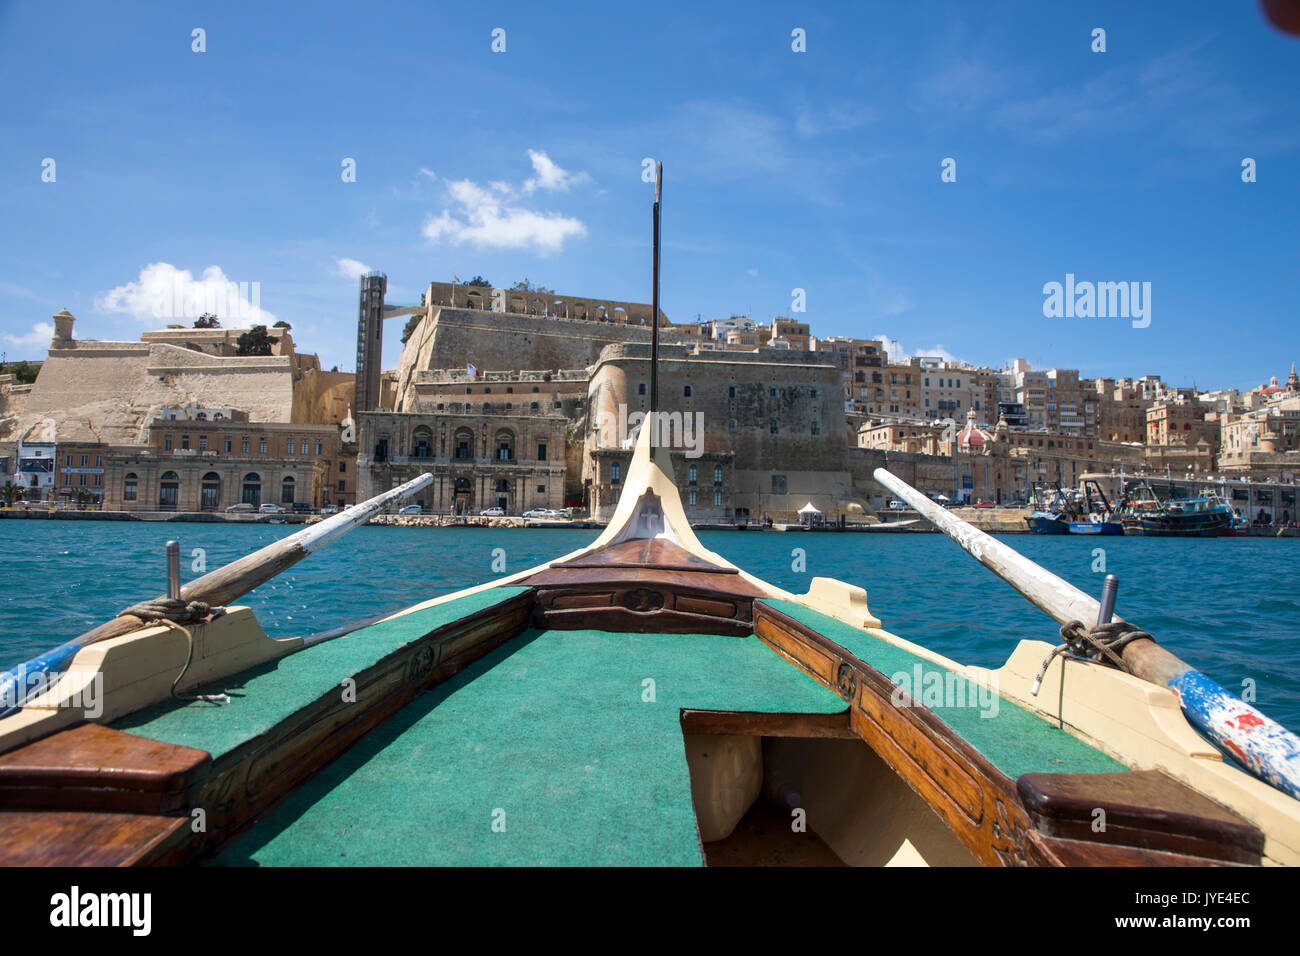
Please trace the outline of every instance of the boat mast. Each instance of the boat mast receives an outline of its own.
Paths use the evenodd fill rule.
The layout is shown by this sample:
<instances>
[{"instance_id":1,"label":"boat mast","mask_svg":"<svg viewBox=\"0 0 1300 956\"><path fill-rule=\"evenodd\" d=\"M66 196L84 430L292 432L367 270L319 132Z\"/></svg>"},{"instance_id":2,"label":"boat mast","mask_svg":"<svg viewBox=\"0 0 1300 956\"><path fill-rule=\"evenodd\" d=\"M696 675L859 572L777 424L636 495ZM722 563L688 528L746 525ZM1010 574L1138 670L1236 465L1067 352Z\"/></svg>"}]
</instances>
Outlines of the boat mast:
<instances>
[{"instance_id":1,"label":"boat mast","mask_svg":"<svg viewBox=\"0 0 1300 956\"><path fill-rule=\"evenodd\" d=\"M660 209L663 166L662 162L656 162L655 199L653 206L652 294L652 328L650 378L650 413L647 424L650 428L652 448L655 442L657 422L658 400L658 356L659 334Z\"/></svg>"}]
</instances>

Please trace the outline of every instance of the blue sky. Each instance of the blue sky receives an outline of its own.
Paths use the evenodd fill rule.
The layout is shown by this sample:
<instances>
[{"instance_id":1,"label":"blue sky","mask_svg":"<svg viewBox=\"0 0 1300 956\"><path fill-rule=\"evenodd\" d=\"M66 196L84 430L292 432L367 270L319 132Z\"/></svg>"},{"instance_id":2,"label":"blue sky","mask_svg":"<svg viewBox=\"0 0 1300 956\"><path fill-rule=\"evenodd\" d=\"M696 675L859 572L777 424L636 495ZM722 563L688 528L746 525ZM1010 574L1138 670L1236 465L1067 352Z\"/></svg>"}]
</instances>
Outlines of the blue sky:
<instances>
[{"instance_id":1,"label":"blue sky","mask_svg":"<svg viewBox=\"0 0 1300 956\"><path fill-rule=\"evenodd\" d=\"M142 310L157 282L181 275L259 283L261 310L293 324L298 346L347 371L355 362L356 262L388 273L391 302L414 301L429 280L480 273L500 286L525 277L566 292L648 302L650 186L640 179L645 156L665 162L663 306L671 318L790 314L792 289L803 288L814 333L893 337L910 354L936 351L997 368L1013 355L1094 375L1159 374L1178 385L1252 387L1300 360L1300 40L1276 32L1251 2L917 3L558 4L61 4L0 4L0 177L0 345L10 358L43 358L50 314L66 306L78 317L78 337L130 338L161 323ZM1044 318L1044 283L1077 280L1151 282L1150 327L1115 318ZM395 364L400 320L388 323L385 363ZM1241 182L1243 157L1257 161L1257 183ZM941 161L956 159L957 182L940 182ZM1106 53L1090 51L1095 27L1106 29ZM805 29L807 53L792 52L792 29ZM343 158L356 159L356 182L341 181ZM192 29L206 30L206 53L192 52ZM505 53L491 51L493 28L505 29ZM44 159L55 160L55 182L42 182Z\"/></svg>"}]
</instances>

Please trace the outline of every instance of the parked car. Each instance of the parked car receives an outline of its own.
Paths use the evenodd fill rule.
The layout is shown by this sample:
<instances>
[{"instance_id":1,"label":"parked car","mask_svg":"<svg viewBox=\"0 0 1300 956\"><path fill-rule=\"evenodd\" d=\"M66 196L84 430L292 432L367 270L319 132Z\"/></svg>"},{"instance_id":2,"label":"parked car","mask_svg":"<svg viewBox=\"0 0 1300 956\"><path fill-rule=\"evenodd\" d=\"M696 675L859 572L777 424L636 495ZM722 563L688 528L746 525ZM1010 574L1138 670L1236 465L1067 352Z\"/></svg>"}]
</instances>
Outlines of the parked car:
<instances>
[{"instance_id":1,"label":"parked car","mask_svg":"<svg viewBox=\"0 0 1300 956\"><path fill-rule=\"evenodd\" d=\"M311 504L308 502L294 502L292 508L293 513L298 514L310 514L313 510Z\"/></svg>"},{"instance_id":2,"label":"parked car","mask_svg":"<svg viewBox=\"0 0 1300 956\"><path fill-rule=\"evenodd\" d=\"M504 510L499 507L491 507L482 510L479 512L480 516L504 516L505 514Z\"/></svg>"},{"instance_id":3,"label":"parked car","mask_svg":"<svg viewBox=\"0 0 1300 956\"><path fill-rule=\"evenodd\" d=\"M259 513L268 514L281 514L287 510L280 505L273 503L263 503L258 510Z\"/></svg>"},{"instance_id":4,"label":"parked car","mask_svg":"<svg viewBox=\"0 0 1300 956\"><path fill-rule=\"evenodd\" d=\"M339 510L337 506L332 504L327 504L321 508L320 515L325 516L338 513Z\"/></svg>"},{"instance_id":5,"label":"parked car","mask_svg":"<svg viewBox=\"0 0 1300 956\"><path fill-rule=\"evenodd\" d=\"M422 506L418 503L402 507L398 512L399 515L421 515L423 512Z\"/></svg>"},{"instance_id":6,"label":"parked car","mask_svg":"<svg viewBox=\"0 0 1300 956\"><path fill-rule=\"evenodd\" d=\"M242 502L224 508L226 513L251 513L255 510L252 504L246 502Z\"/></svg>"},{"instance_id":7,"label":"parked car","mask_svg":"<svg viewBox=\"0 0 1300 956\"><path fill-rule=\"evenodd\" d=\"M888 503L888 508L892 510L906 510L909 506L904 502L897 499L891 499Z\"/></svg>"},{"instance_id":8,"label":"parked car","mask_svg":"<svg viewBox=\"0 0 1300 956\"><path fill-rule=\"evenodd\" d=\"M524 518L540 518L549 517L550 513L547 509L534 508L524 512L523 515Z\"/></svg>"},{"instance_id":9,"label":"parked car","mask_svg":"<svg viewBox=\"0 0 1300 956\"><path fill-rule=\"evenodd\" d=\"M996 506L995 502L991 500L983 500L975 503L973 507L982 508L991 508Z\"/></svg>"}]
</instances>

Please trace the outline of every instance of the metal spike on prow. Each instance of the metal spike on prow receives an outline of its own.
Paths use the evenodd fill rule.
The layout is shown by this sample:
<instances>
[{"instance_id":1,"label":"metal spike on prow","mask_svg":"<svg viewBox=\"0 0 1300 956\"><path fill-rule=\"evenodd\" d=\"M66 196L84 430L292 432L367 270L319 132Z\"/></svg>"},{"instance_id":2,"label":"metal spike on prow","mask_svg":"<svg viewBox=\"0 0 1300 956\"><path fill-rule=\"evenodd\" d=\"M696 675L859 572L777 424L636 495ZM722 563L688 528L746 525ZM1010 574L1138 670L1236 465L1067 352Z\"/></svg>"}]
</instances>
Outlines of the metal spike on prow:
<instances>
[{"instance_id":1,"label":"metal spike on prow","mask_svg":"<svg viewBox=\"0 0 1300 956\"><path fill-rule=\"evenodd\" d=\"M655 197L653 208L652 267L652 331L650 373L650 391L649 414L645 425L649 427L652 442L654 442L657 431L658 393L659 298L660 244L660 209L663 173L663 162L656 162Z\"/></svg>"}]
</instances>

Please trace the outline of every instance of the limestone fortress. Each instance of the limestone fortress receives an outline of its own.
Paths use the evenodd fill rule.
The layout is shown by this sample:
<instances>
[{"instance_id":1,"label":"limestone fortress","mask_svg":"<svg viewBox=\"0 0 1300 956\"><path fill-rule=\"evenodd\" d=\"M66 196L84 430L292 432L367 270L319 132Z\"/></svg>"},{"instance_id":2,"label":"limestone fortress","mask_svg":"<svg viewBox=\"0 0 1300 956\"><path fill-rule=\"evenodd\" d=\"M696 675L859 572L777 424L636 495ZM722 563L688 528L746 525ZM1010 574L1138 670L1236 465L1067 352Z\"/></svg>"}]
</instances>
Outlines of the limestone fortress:
<instances>
[{"instance_id":1,"label":"limestone fortress","mask_svg":"<svg viewBox=\"0 0 1300 956\"><path fill-rule=\"evenodd\" d=\"M630 435L648 410L651 315L647 304L537 291L430 282L418 306L386 303L387 276L375 272L360 278L355 374L323 371L315 355L296 352L289 328L271 328L268 354L241 354L239 330L170 327L144 333L138 342L78 340L70 313L57 313L47 358L30 386L0 374L0 485L15 483L26 500L138 512L219 511L238 504L306 509L352 504L429 471L436 480L418 499L427 514L473 514L495 506L512 515L534 508L580 508L602 522L612 514L631 455ZM660 406L679 433L667 436L689 517L703 523L789 518L809 501L833 521L885 509L886 494L869 476L882 464L916 487L968 501L1021 500L1034 480L1074 484L1085 472L1155 468L1202 474L1219 465L1240 472L1288 467L1300 445L1300 378L1242 395L1171 389L1157 378L1081 380L1075 370L1032 371L1022 359L1003 372L918 357L891 364L880 340L814 337L808 324L782 317L763 327L744 317L674 325L661 313ZM396 369L380 368L385 325L404 318L407 336Z\"/></svg>"}]
</instances>

